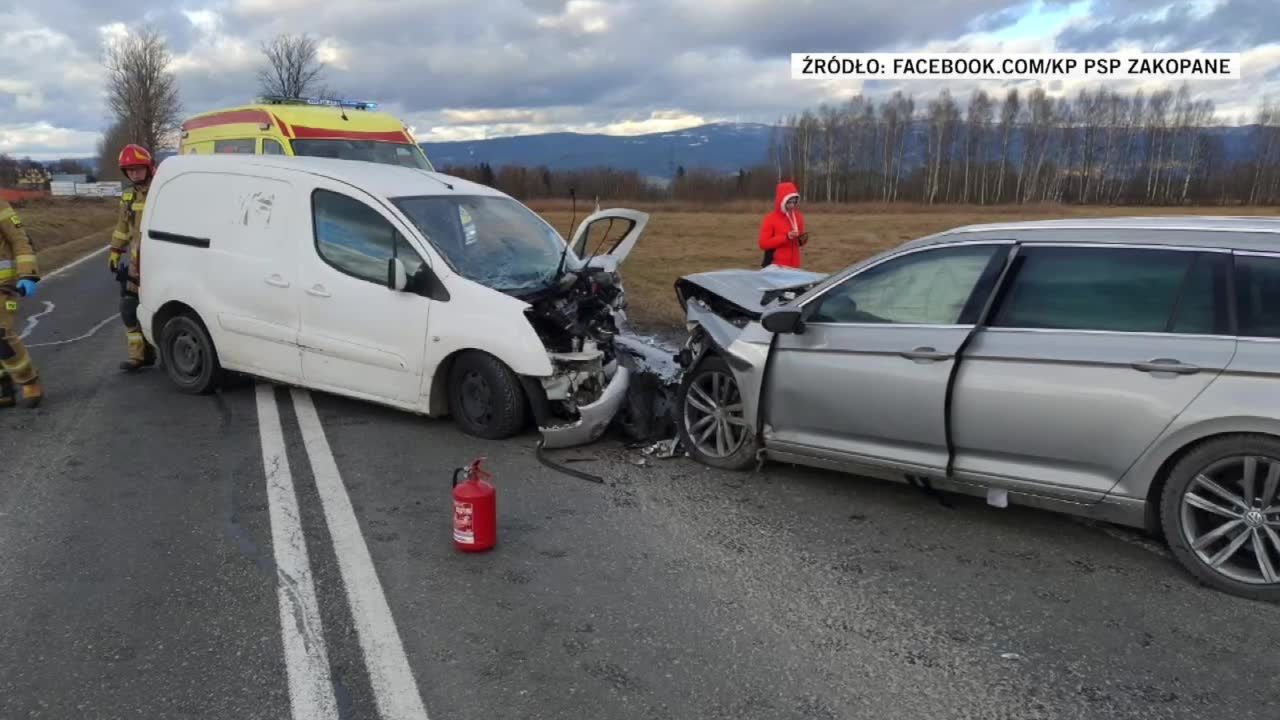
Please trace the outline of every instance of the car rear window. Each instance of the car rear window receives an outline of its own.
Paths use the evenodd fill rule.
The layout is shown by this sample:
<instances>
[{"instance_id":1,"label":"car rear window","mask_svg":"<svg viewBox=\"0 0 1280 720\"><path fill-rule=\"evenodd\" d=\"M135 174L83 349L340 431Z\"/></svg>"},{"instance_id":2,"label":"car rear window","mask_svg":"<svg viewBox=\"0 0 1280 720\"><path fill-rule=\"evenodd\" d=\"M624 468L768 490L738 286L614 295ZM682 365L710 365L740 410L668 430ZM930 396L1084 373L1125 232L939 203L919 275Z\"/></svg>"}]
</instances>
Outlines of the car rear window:
<instances>
[{"instance_id":1,"label":"car rear window","mask_svg":"<svg viewBox=\"0 0 1280 720\"><path fill-rule=\"evenodd\" d=\"M1032 247L1021 250L1020 267L991 324L997 327L1125 332L1167 332L1209 334L1227 331L1223 303L1216 302L1225 287L1225 259L1205 254L1176 250L1091 247Z\"/></svg>"},{"instance_id":2,"label":"car rear window","mask_svg":"<svg viewBox=\"0 0 1280 720\"><path fill-rule=\"evenodd\" d=\"M1240 336L1274 338L1280 337L1280 258L1241 255L1235 258L1236 276L1236 301Z\"/></svg>"}]
</instances>

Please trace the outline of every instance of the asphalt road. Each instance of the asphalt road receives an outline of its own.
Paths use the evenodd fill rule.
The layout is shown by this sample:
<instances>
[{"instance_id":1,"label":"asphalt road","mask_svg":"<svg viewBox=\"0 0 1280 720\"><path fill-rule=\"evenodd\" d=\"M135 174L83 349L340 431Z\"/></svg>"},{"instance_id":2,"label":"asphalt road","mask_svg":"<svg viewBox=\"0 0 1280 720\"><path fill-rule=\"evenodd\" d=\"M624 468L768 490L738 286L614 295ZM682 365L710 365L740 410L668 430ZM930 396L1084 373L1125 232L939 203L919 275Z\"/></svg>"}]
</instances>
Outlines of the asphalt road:
<instances>
[{"instance_id":1,"label":"asphalt road","mask_svg":"<svg viewBox=\"0 0 1280 720\"><path fill-rule=\"evenodd\" d=\"M747 474L717 473L686 460L654 460L613 441L557 454L607 478L600 486L556 472L535 461L535 435L497 444L467 438L449 425L357 402L241 381L212 397L184 397L157 371L122 376L115 368L126 348L104 259L100 255L45 282L27 314L37 316L27 339L48 388L41 410L0 412L0 718L1207 718L1280 717L1280 611L1200 587L1154 544L1133 533L1026 509L997 510L962 498L950 509L908 487L779 466ZM499 547L486 555L462 555L451 548L450 470L483 454L499 488Z\"/></svg>"}]
</instances>

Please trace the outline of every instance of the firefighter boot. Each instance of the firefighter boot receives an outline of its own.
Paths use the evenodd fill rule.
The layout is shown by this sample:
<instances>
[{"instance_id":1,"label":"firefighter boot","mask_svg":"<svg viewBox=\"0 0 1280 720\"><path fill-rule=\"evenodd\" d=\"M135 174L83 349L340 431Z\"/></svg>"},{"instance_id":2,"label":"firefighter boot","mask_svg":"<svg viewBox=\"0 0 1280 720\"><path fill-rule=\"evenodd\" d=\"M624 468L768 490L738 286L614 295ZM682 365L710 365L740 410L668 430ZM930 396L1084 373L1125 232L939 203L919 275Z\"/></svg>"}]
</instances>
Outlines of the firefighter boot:
<instances>
[{"instance_id":1,"label":"firefighter boot","mask_svg":"<svg viewBox=\"0 0 1280 720\"><path fill-rule=\"evenodd\" d=\"M21 403L24 408L29 409L34 409L38 407L44 399L43 390L38 377L21 386Z\"/></svg>"},{"instance_id":2,"label":"firefighter boot","mask_svg":"<svg viewBox=\"0 0 1280 720\"><path fill-rule=\"evenodd\" d=\"M14 407L16 403L13 384L10 378L6 375L0 375L0 409L9 408Z\"/></svg>"},{"instance_id":3,"label":"firefighter boot","mask_svg":"<svg viewBox=\"0 0 1280 720\"><path fill-rule=\"evenodd\" d=\"M155 349L145 341L140 329L132 329L127 332L128 342L128 359L120 363L120 370L127 372L134 372L144 367L149 367L156 364L156 356Z\"/></svg>"}]
</instances>

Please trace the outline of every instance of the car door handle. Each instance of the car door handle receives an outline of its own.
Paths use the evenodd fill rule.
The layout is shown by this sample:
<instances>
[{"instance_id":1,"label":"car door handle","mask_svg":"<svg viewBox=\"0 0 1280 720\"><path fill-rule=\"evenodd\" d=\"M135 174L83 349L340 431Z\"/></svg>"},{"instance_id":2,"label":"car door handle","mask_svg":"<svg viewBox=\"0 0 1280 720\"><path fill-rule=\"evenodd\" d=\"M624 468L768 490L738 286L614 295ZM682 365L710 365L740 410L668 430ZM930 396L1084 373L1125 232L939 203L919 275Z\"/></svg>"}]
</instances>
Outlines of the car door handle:
<instances>
[{"instance_id":1,"label":"car door handle","mask_svg":"<svg viewBox=\"0 0 1280 720\"><path fill-rule=\"evenodd\" d=\"M322 285L316 284L307 289L308 294L318 297L327 298L332 296Z\"/></svg>"},{"instance_id":2,"label":"car door handle","mask_svg":"<svg viewBox=\"0 0 1280 720\"><path fill-rule=\"evenodd\" d=\"M288 288L291 284L279 274L272 274L265 279L265 282L269 285L281 288Z\"/></svg>"},{"instance_id":3,"label":"car door handle","mask_svg":"<svg viewBox=\"0 0 1280 720\"><path fill-rule=\"evenodd\" d=\"M924 346L915 348L910 351L904 351L899 353L902 357L916 361L939 361L949 359L953 356L951 353L937 351L934 347Z\"/></svg>"},{"instance_id":4,"label":"car door handle","mask_svg":"<svg viewBox=\"0 0 1280 720\"><path fill-rule=\"evenodd\" d=\"M1136 370L1143 372L1161 372L1181 374L1192 374L1200 371L1201 367L1185 364L1175 359L1165 358L1158 358L1153 360L1137 362L1132 363L1132 367Z\"/></svg>"}]
</instances>

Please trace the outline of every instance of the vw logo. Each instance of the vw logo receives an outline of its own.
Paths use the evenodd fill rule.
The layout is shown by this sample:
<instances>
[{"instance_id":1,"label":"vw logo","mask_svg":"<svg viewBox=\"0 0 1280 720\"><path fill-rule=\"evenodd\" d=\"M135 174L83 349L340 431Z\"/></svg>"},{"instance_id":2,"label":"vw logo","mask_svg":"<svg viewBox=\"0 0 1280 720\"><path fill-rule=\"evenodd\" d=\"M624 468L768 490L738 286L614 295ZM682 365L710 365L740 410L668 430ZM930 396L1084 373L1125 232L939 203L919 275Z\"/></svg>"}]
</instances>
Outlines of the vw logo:
<instances>
[{"instance_id":1,"label":"vw logo","mask_svg":"<svg viewBox=\"0 0 1280 720\"><path fill-rule=\"evenodd\" d=\"M1260 527L1264 524L1264 517L1262 512L1257 510L1251 510L1245 514L1244 519L1248 525L1255 528Z\"/></svg>"}]
</instances>

